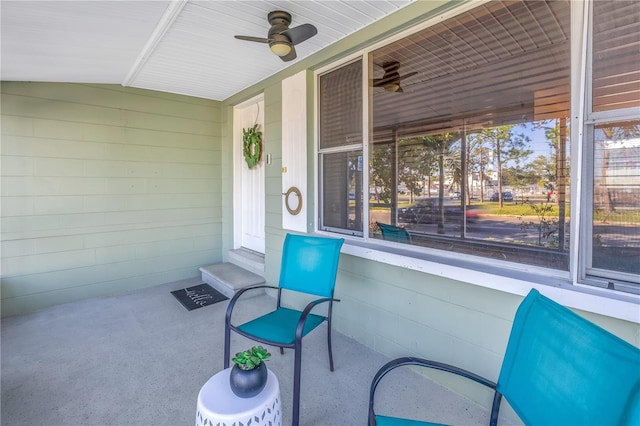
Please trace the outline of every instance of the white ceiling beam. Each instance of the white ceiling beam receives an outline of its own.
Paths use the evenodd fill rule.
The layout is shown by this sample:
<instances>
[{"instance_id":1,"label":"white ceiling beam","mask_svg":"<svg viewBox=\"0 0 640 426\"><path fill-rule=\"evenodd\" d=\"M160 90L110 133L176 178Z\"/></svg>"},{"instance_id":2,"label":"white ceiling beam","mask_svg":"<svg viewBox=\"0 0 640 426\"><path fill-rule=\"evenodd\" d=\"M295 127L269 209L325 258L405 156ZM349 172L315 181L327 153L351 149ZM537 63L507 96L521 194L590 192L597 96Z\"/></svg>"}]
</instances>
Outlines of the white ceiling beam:
<instances>
[{"instance_id":1,"label":"white ceiling beam","mask_svg":"<svg viewBox=\"0 0 640 426\"><path fill-rule=\"evenodd\" d=\"M122 83L122 86L130 86L144 65L153 53L160 42L173 23L175 21L186 4L188 0L173 0L168 6L145 45L137 57L127 75Z\"/></svg>"}]
</instances>

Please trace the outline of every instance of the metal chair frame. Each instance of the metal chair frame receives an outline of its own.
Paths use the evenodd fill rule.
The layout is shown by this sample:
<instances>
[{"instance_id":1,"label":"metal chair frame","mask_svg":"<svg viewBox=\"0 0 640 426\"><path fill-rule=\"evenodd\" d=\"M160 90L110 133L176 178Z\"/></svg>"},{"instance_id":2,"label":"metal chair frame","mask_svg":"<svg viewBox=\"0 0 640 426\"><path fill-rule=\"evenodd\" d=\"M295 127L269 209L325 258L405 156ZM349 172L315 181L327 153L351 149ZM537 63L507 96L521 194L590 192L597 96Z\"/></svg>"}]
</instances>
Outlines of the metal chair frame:
<instances>
[{"instance_id":1,"label":"metal chair frame","mask_svg":"<svg viewBox=\"0 0 640 426\"><path fill-rule=\"evenodd\" d=\"M228 368L230 364L230 339L232 330L237 333L249 339L268 345L280 348L280 352L284 353L284 348L290 348L294 350L294 374L292 426L298 426L300 413L299 409L302 350L302 342L306 323L313 309L322 304L328 303L327 315L312 314L316 316L323 320L313 328L316 329L321 323L327 322L327 340L330 371L334 371L331 336L333 303L341 300L331 297L323 297L309 302L301 312L295 330L295 340L291 343L266 339L246 332L240 329L241 325L232 325L231 319L234 308L241 296L247 292L260 289L270 289L277 290L276 308L274 312L279 310L282 306L282 300L283 290L305 294L312 294L300 290L268 285L259 285L242 289L233 296L228 305L226 313L225 322L224 368ZM338 248L338 252L342 243L340 242ZM330 295L333 296L333 288ZM335 266L337 272L337 261ZM308 329L307 333L313 331Z\"/></svg>"},{"instance_id":2,"label":"metal chair frame","mask_svg":"<svg viewBox=\"0 0 640 426\"><path fill-rule=\"evenodd\" d=\"M377 425L374 407L375 392L379 383L386 374L399 367L408 366L417 366L435 369L458 375L469 379L494 390L494 394L490 418L489 426L496 426L499 414L500 406L502 395L496 388L496 383L469 371L447 364L421 358L411 357L402 357L393 360L381 367L374 377L371 386L369 396L368 425L373 426Z\"/></svg>"},{"instance_id":3,"label":"metal chair frame","mask_svg":"<svg viewBox=\"0 0 640 426\"><path fill-rule=\"evenodd\" d=\"M285 344L275 341L263 339L253 335L244 332L235 326L231 324L231 317L234 306L240 297L247 291L259 289L273 289L278 291L276 309L281 308L281 297L283 289L275 286L263 285L244 288L236 293L229 303L226 314L225 321L225 335L224 368L228 368L230 364L230 340L231 330L245 337L258 342L280 348L281 354L285 348L289 348L294 349L294 360L293 415L292 425L297 426L299 422L300 381L301 375L301 361L303 332L307 317L311 312L313 308L322 303L329 302L328 315L324 317L327 324L327 338L330 372L334 372L334 365L332 353L331 328L331 318L333 302L339 302L339 299L331 298L318 299L311 302L305 307L300 316L296 329L296 335L294 344Z\"/></svg>"},{"instance_id":4,"label":"metal chair frame","mask_svg":"<svg viewBox=\"0 0 640 426\"><path fill-rule=\"evenodd\" d=\"M452 365L420 358L406 357L395 359L384 365L375 375L370 388L368 420L368 425L431 424L426 422L378 415L374 411L375 392L382 378L392 370L401 366L414 365L443 371L464 377L492 389L494 393L489 423L493 426L497 424L501 402L504 397L524 424L640 424L640 349L634 346L532 289L520 305L516 313L497 382L492 381L471 372Z\"/></svg>"}]
</instances>

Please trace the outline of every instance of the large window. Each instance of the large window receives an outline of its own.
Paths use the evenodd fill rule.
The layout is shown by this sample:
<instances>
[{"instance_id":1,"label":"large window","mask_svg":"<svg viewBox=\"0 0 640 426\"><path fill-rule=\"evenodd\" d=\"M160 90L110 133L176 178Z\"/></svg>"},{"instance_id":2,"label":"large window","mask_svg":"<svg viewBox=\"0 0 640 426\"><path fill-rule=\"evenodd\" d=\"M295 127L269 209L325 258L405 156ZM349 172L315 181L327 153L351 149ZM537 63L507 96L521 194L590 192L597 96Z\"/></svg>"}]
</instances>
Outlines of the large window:
<instances>
[{"instance_id":1,"label":"large window","mask_svg":"<svg viewBox=\"0 0 640 426\"><path fill-rule=\"evenodd\" d=\"M319 76L320 134L321 229L356 234L391 245L408 244L430 253L440 250L565 271L577 266L570 253L578 255L581 280L607 286L637 283L640 270L640 42L640 2L620 0L592 2L588 37L592 58L583 75L571 53L573 28L583 28L580 22L571 23L573 1L489 1L448 18L364 53L363 59ZM583 106L570 103L586 90L584 135L570 130L571 116ZM351 125L341 123L337 146L324 129L334 127L324 116L353 117ZM328 88L329 79L342 80L351 74L354 85L339 93ZM362 72L367 73L368 102L362 102ZM362 117L369 117L365 133L362 128ZM581 219L581 227L573 226L572 219ZM572 191L571 183L579 182L578 192ZM571 199L581 201L579 206L571 206ZM571 158L571 153L580 153L581 158Z\"/></svg>"}]
</instances>

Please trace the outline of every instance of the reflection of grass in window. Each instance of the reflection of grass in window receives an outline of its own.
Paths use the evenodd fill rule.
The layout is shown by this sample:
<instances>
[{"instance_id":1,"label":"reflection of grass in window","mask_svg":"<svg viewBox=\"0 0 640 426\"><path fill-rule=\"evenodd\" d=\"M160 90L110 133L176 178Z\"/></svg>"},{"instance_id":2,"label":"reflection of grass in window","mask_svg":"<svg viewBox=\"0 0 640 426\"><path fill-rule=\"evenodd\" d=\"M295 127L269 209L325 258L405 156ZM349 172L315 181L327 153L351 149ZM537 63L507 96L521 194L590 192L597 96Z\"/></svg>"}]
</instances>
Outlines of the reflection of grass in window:
<instances>
[{"instance_id":1,"label":"reflection of grass in window","mask_svg":"<svg viewBox=\"0 0 640 426\"><path fill-rule=\"evenodd\" d=\"M482 212L487 214L502 215L512 215L521 216L536 215L532 210L531 206L540 203L511 204L506 204L506 202L501 210L495 201L494 203L485 203L481 205ZM558 206L556 205L549 205L550 208L546 214L548 216L559 217ZM566 216L569 217L569 206L566 206Z\"/></svg>"},{"instance_id":2,"label":"reflection of grass in window","mask_svg":"<svg viewBox=\"0 0 640 426\"><path fill-rule=\"evenodd\" d=\"M370 203L369 205L369 209L372 210L380 211L384 210L389 211L390 209L389 205L374 203ZM408 202L400 202L399 204L398 202L398 207L407 207L413 205L415 205Z\"/></svg>"},{"instance_id":3,"label":"reflection of grass in window","mask_svg":"<svg viewBox=\"0 0 640 426\"><path fill-rule=\"evenodd\" d=\"M607 212L602 209L598 209L594 211L594 221L606 223L633 223L637 224L640 223L640 209L636 209L620 210L613 212Z\"/></svg>"}]
</instances>

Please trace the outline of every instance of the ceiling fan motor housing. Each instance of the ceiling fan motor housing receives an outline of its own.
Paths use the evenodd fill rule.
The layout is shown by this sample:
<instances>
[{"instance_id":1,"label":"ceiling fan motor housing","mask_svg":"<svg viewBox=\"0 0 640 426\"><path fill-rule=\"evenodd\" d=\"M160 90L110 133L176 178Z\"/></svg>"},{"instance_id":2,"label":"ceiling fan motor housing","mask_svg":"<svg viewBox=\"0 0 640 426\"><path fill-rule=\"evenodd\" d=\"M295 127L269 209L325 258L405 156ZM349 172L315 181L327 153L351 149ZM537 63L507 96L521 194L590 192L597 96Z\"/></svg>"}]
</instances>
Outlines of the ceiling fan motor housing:
<instances>
[{"instance_id":1,"label":"ceiling fan motor housing","mask_svg":"<svg viewBox=\"0 0 640 426\"><path fill-rule=\"evenodd\" d=\"M291 20L291 16L288 12L282 11L273 11L268 14L268 20L271 25L271 27L268 32L269 46L273 46L275 44L285 44L292 45L291 39L282 33L288 30Z\"/></svg>"},{"instance_id":2,"label":"ceiling fan motor housing","mask_svg":"<svg viewBox=\"0 0 640 426\"><path fill-rule=\"evenodd\" d=\"M384 72L383 78L378 79L374 79L374 87L382 87L389 92L403 92L402 88L400 84L401 80L414 75L418 72L411 72L402 76L399 74L400 63L397 61L385 61L382 65Z\"/></svg>"},{"instance_id":3,"label":"ceiling fan motor housing","mask_svg":"<svg viewBox=\"0 0 640 426\"><path fill-rule=\"evenodd\" d=\"M292 17L288 12L282 11L273 11L268 14L267 20L272 26L279 25L283 25L287 27L290 25Z\"/></svg>"}]
</instances>

